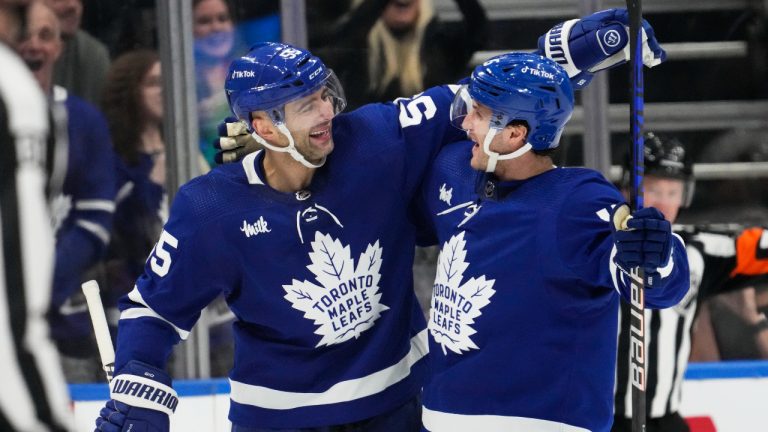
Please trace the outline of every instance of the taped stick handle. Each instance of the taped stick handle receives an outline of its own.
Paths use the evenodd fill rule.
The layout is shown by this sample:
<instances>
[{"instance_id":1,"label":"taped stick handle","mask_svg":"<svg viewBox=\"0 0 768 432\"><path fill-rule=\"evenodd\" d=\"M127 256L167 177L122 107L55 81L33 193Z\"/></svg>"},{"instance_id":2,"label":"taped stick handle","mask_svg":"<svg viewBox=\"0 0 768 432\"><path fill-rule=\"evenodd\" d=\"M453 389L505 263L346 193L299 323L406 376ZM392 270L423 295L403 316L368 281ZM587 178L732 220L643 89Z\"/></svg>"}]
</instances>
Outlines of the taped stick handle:
<instances>
[{"instance_id":1,"label":"taped stick handle","mask_svg":"<svg viewBox=\"0 0 768 432\"><path fill-rule=\"evenodd\" d=\"M613 218L612 222L616 231L624 231L629 230L628 225L628 221L632 218L630 208L627 204L622 204L613 214Z\"/></svg>"},{"instance_id":2,"label":"taped stick handle","mask_svg":"<svg viewBox=\"0 0 768 432\"><path fill-rule=\"evenodd\" d=\"M113 376L114 370L115 355L107 322L100 295L100 291L98 283L93 279L82 284L82 289L85 296L90 316L94 331L102 365L107 377L108 382L111 382Z\"/></svg>"}]
</instances>

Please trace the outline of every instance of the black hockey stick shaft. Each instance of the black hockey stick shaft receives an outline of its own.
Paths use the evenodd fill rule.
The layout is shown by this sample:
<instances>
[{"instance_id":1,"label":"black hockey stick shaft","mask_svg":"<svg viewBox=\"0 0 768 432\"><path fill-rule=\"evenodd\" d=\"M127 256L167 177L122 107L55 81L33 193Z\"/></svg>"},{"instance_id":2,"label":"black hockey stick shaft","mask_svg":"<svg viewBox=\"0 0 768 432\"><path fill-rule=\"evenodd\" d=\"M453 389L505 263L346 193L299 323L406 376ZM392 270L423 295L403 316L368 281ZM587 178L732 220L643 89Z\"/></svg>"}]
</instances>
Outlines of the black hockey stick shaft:
<instances>
[{"instance_id":1,"label":"black hockey stick shaft","mask_svg":"<svg viewBox=\"0 0 768 432\"><path fill-rule=\"evenodd\" d=\"M631 169L630 202L633 212L642 208L643 204L642 184L644 167L644 153L643 130L644 117L643 110L644 102L643 59L642 0L626 0L630 21L630 113ZM630 378L632 386L632 432L645 432L646 424L646 390L647 362L645 338L644 301L644 275L641 266L631 270L630 364Z\"/></svg>"}]
</instances>

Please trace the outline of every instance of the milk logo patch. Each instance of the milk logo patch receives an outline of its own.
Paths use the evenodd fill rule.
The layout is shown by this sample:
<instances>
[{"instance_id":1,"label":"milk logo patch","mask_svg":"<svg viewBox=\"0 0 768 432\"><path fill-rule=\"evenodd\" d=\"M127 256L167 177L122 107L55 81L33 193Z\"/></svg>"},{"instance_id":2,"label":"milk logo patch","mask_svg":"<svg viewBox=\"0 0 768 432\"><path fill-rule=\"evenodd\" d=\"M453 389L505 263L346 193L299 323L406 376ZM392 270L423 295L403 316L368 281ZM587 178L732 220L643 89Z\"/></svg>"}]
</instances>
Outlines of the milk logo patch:
<instances>
[{"instance_id":1,"label":"milk logo patch","mask_svg":"<svg viewBox=\"0 0 768 432\"><path fill-rule=\"evenodd\" d=\"M245 220L243 220L243 224L240 230L244 233L247 238L261 234L267 233L271 232L267 222L261 215L258 220L254 221L253 223L249 223Z\"/></svg>"},{"instance_id":2,"label":"milk logo patch","mask_svg":"<svg viewBox=\"0 0 768 432\"><path fill-rule=\"evenodd\" d=\"M318 327L314 333L322 336L316 347L338 344L353 338L357 338L366 330L372 327L381 314L390 308L380 302L381 296L378 284L381 278L380 271L383 250L378 241L368 246L355 263L351 256L350 247L327 235L316 232L309 257L311 262L306 268L316 276L314 281L301 281L294 279L290 285L282 285L286 293L284 297L296 309L304 312L304 318L312 320Z\"/></svg>"},{"instance_id":3,"label":"milk logo patch","mask_svg":"<svg viewBox=\"0 0 768 432\"><path fill-rule=\"evenodd\" d=\"M439 200L451 205L452 195L453 188L447 189L447 184L443 183L440 188L439 193Z\"/></svg>"},{"instance_id":4,"label":"milk logo patch","mask_svg":"<svg viewBox=\"0 0 768 432\"><path fill-rule=\"evenodd\" d=\"M436 276L433 289L428 329L435 341L442 346L443 353L447 356L447 349L459 355L471 349L478 349L477 345L472 341L471 336L477 332L470 326L475 323L475 319L481 315L481 310L490 303L490 299L495 293L493 287L495 280L487 280L484 275L477 278L470 278L462 283L464 273L469 266L466 260L466 242L464 238L465 231L453 236L444 244L439 255Z\"/></svg>"}]
</instances>

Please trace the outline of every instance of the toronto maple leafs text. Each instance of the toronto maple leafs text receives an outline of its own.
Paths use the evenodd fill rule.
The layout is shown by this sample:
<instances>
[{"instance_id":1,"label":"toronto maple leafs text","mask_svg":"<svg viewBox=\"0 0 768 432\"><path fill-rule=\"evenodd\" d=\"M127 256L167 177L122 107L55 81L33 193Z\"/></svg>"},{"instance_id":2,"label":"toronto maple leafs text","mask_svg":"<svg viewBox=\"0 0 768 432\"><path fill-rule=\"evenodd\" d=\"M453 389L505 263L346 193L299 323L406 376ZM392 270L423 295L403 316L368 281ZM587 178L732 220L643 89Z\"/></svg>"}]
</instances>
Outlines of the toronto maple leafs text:
<instances>
[{"instance_id":1,"label":"toronto maple leafs text","mask_svg":"<svg viewBox=\"0 0 768 432\"><path fill-rule=\"evenodd\" d=\"M337 331L344 328L360 319L362 315L371 312L372 308L367 289L373 286L373 277L369 275L367 276L360 276L341 283L338 287L332 288L315 303L313 307L321 312L326 313L331 321L333 329Z\"/></svg>"}]
</instances>

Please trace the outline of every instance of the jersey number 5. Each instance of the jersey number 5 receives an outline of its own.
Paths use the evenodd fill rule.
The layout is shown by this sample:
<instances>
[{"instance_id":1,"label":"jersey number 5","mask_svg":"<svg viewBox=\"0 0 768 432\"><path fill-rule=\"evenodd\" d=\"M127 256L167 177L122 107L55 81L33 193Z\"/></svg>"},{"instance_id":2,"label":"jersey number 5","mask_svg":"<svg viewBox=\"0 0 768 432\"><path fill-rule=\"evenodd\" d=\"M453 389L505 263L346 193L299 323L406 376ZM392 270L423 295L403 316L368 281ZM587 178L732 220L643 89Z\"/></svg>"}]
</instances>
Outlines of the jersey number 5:
<instances>
[{"instance_id":1,"label":"jersey number 5","mask_svg":"<svg viewBox=\"0 0 768 432\"><path fill-rule=\"evenodd\" d=\"M402 128L417 125L422 122L424 117L428 120L435 116L437 109L433 99L429 96L423 95L415 98L406 104L402 104L400 108L400 114L399 119Z\"/></svg>"},{"instance_id":2,"label":"jersey number 5","mask_svg":"<svg viewBox=\"0 0 768 432\"><path fill-rule=\"evenodd\" d=\"M168 273L172 261L170 253L167 247L176 249L178 245L178 240L166 231L164 230L161 234L159 239L152 252L150 255L150 264L153 271L162 278Z\"/></svg>"}]
</instances>

